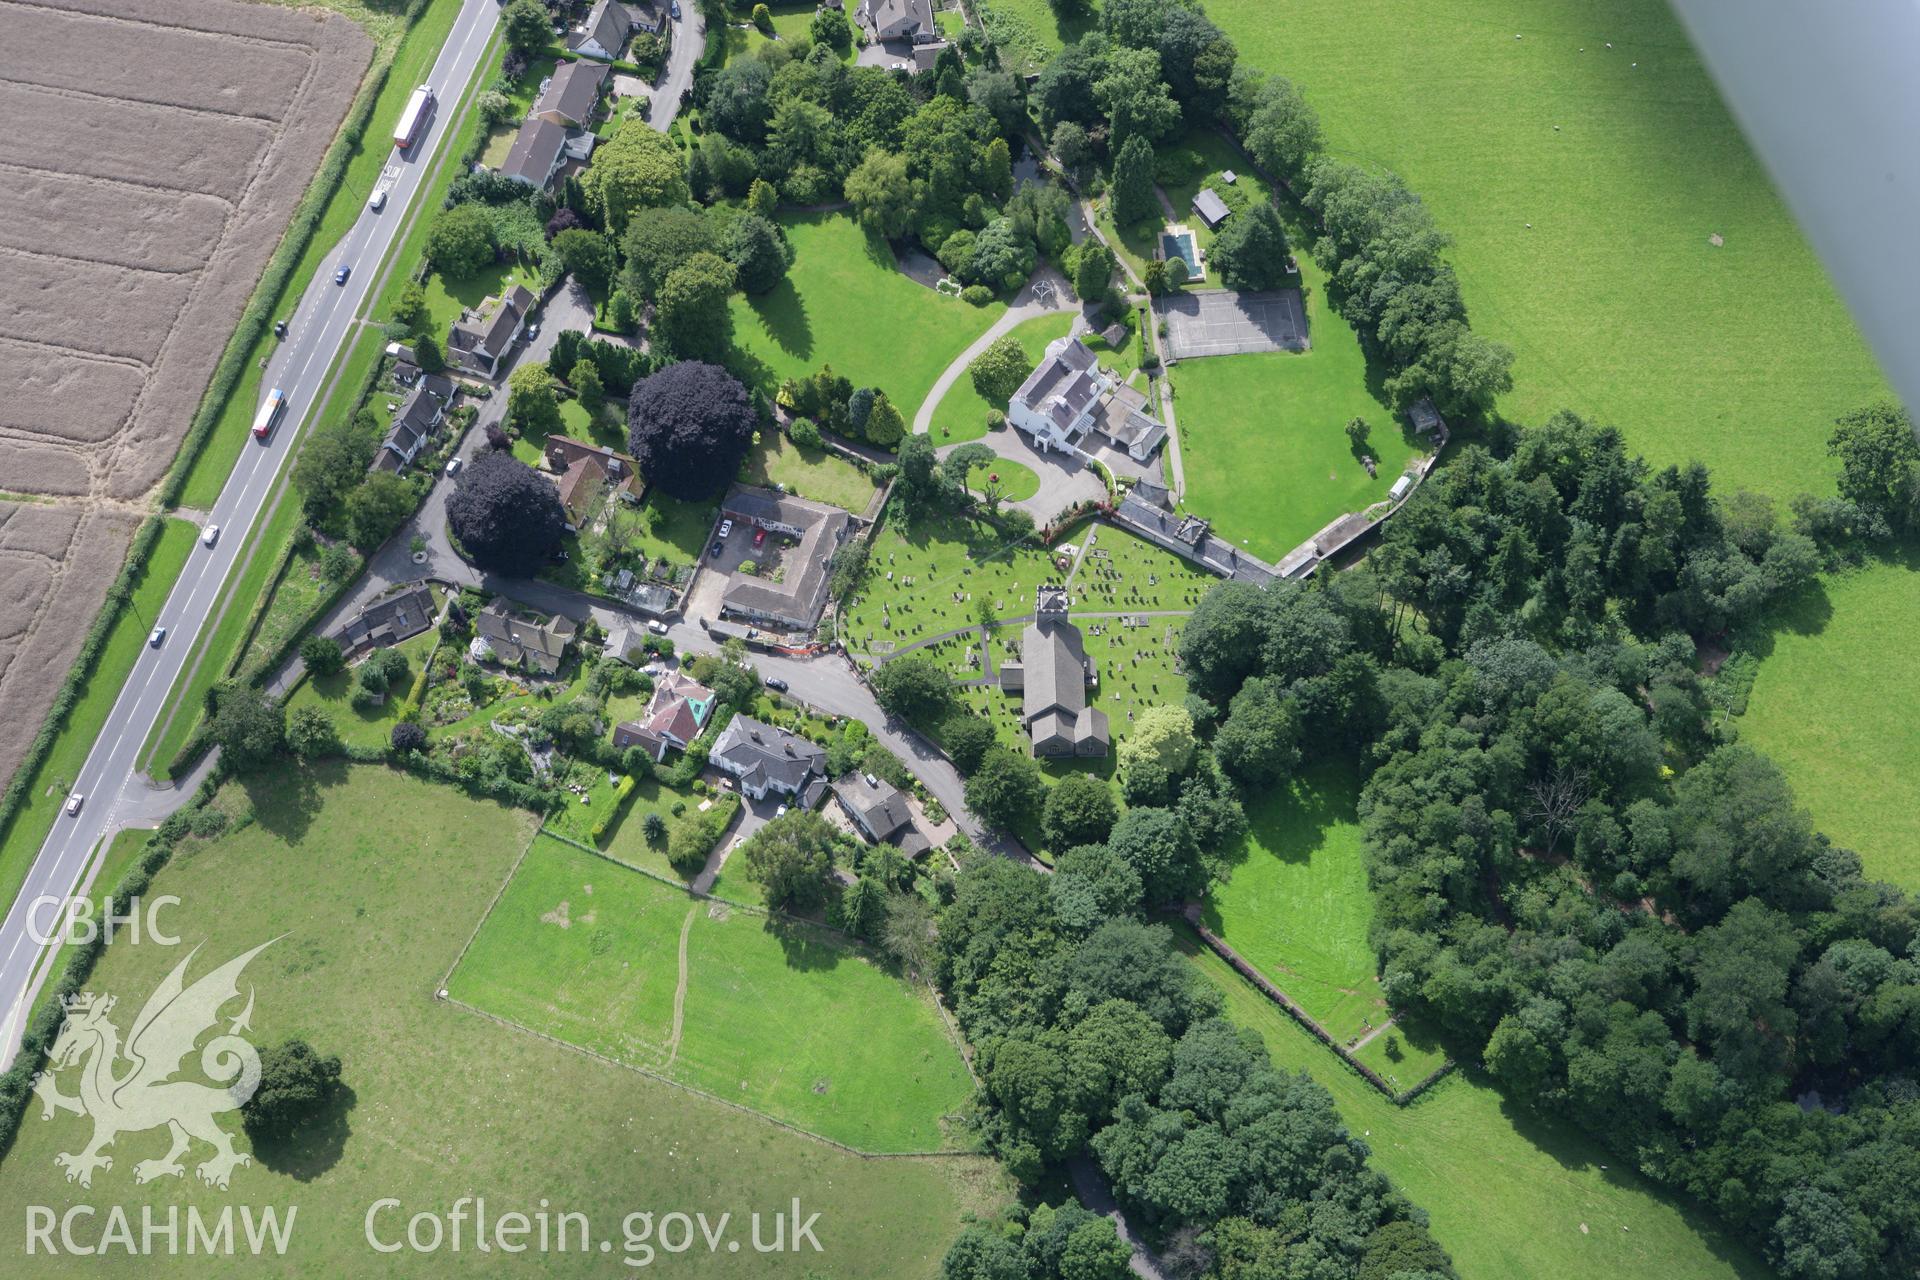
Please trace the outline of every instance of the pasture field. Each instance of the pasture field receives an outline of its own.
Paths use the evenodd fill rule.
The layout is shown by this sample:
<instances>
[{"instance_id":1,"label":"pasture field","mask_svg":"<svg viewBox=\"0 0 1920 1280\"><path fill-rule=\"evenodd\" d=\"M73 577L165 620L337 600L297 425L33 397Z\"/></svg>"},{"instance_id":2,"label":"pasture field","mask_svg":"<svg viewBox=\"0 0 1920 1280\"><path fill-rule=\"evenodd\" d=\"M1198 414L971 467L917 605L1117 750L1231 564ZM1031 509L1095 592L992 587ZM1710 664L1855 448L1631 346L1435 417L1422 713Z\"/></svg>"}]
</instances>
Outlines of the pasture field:
<instances>
[{"instance_id":1,"label":"pasture field","mask_svg":"<svg viewBox=\"0 0 1920 1280\"><path fill-rule=\"evenodd\" d=\"M1512 1108L1497 1090L1474 1075L1457 1071L1404 1108L1396 1107L1186 931L1178 935L1197 969L1224 992L1227 1014L1238 1026L1259 1032L1278 1067L1307 1071L1331 1092L1347 1125L1370 1145L1373 1163L1431 1217L1431 1229L1462 1275L1480 1280L1671 1280L1761 1280L1771 1274L1750 1251L1720 1232L1705 1213L1667 1196L1570 1125Z\"/></svg>"},{"instance_id":2,"label":"pasture field","mask_svg":"<svg viewBox=\"0 0 1920 1280\"><path fill-rule=\"evenodd\" d=\"M909 421L944 367L1003 312L998 301L981 308L936 293L899 270L885 241L867 234L846 214L805 214L781 217L796 256L786 280L765 295L732 297L735 351L729 363L744 381L771 394L783 378L814 374L824 363L859 385L880 387Z\"/></svg>"},{"instance_id":3,"label":"pasture field","mask_svg":"<svg viewBox=\"0 0 1920 1280\"><path fill-rule=\"evenodd\" d=\"M864 472L843 457L823 449L810 448L796 443L778 431L765 431L760 445L748 454L742 478L746 483L764 486L780 483L797 496L843 508L856 514L863 513L873 497L877 485Z\"/></svg>"},{"instance_id":4,"label":"pasture field","mask_svg":"<svg viewBox=\"0 0 1920 1280\"><path fill-rule=\"evenodd\" d=\"M1908 547L1902 556L1823 579L1822 586L1781 611L1760 646L1763 656L1744 716L1735 722L1743 740L1765 752L1781 766L1820 831L1861 855L1867 874L1920 892L1920 732L1913 724L1912 679L1920 669L1920 547Z\"/></svg>"},{"instance_id":5,"label":"pasture field","mask_svg":"<svg viewBox=\"0 0 1920 1280\"><path fill-rule=\"evenodd\" d=\"M1362 834L1355 810L1360 782L1351 767L1334 762L1308 765L1286 785L1247 799L1249 833L1227 880L1213 885L1205 904L1204 923L1342 1042L1350 1041L1389 1015L1378 989L1375 958L1367 941L1373 907L1362 854ZM1405 1086L1419 1079L1395 1067Z\"/></svg>"},{"instance_id":6,"label":"pasture field","mask_svg":"<svg viewBox=\"0 0 1920 1280\"><path fill-rule=\"evenodd\" d=\"M133 1165L166 1150L164 1133L123 1133L90 1190L66 1183L52 1156L83 1145L89 1126L74 1116L27 1124L0 1166L0 1195L10 1204L122 1203L137 1220L141 1205L194 1207L211 1216L236 1201L299 1207L283 1270L296 1275L434 1274L459 1267L471 1254L373 1255L362 1226L369 1205L385 1196L401 1198L405 1212L444 1211L463 1195L484 1195L497 1212L537 1209L540 1201L589 1215L594 1234L622 1248L621 1217L637 1207L731 1210L737 1223L799 1197L822 1215L819 1232L836 1276L932 1277L963 1212L991 1212L1002 1194L998 1173L982 1158L866 1161L660 1082L433 999L433 993L531 837L532 817L378 768L329 767L284 772L265 782L229 786L253 821L211 843L188 842L154 886L181 899L168 918L185 946L116 940L96 970L91 989L120 995L123 1028L165 974L203 942L188 979L275 936L243 976L256 993L250 1040L268 1046L296 1036L342 1058L350 1099L292 1146L258 1151L223 1193L193 1176L136 1185ZM711 1277L803 1276L820 1264L811 1252L774 1258L743 1251L685 1254L674 1269ZM258 1259L184 1256L145 1258L141 1275L251 1275ZM606 1275L608 1258L596 1250L543 1256L543 1274ZM35 1258L36 1275L87 1275L99 1270L98 1258ZM24 1252L24 1218L0 1224L0 1250Z\"/></svg>"},{"instance_id":7,"label":"pasture field","mask_svg":"<svg viewBox=\"0 0 1920 1280\"><path fill-rule=\"evenodd\" d=\"M725 907L543 836L534 844L448 985L453 998L562 1040L669 1077L862 1150L927 1151L945 1146L940 1118L963 1105L971 1083L929 997L825 932Z\"/></svg>"},{"instance_id":8,"label":"pasture field","mask_svg":"<svg viewBox=\"0 0 1920 1280\"><path fill-rule=\"evenodd\" d=\"M982 438L988 433L986 418L991 409L1006 410L1007 404L990 402L975 389L971 378L964 371L949 388L934 410L929 432L936 446L961 443ZM1028 357L1029 366L1037 365L1047 344L1070 333L1076 313L1073 309L1034 317L1014 326L1009 332L1021 345Z\"/></svg>"},{"instance_id":9,"label":"pasture field","mask_svg":"<svg viewBox=\"0 0 1920 1280\"><path fill-rule=\"evenodd\" d=\"M1755 489L1785 500L1806 489L1830 489L1824 443L1831 420L1886 390L1882 376L1830 282L1733 121L1665 0L1486 0L1469 8L1439 0L1291 0L1279 22L1271 0L1209 0L1205 8L1237 44L1243 62L1294 78L1318 112L1334 155L1394 168L1432 209L1439 226L1457 241L1451 253L1475 329L1515 348L1515 389L1499 407L1510 418L1537 423L1563 406L1621 427L1630 446L1658 465L1704 460L1723 486Z\"/></svg>"}]
</instances>

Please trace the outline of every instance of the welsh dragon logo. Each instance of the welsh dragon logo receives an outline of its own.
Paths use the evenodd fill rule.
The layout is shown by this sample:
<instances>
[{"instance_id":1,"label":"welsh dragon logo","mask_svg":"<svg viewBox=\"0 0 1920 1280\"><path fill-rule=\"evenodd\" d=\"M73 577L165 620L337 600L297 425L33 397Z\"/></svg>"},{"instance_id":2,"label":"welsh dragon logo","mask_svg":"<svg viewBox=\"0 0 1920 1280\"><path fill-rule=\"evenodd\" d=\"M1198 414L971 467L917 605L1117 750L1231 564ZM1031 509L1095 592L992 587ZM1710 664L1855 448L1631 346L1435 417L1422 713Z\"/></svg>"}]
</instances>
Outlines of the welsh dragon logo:
<instances>
[{"instance_id":1,"label":"welsh dragon logo","mask_svg":"<svg viewBox=\"0 0 1920 1280\"><path fill-rule=\"evenodd\" d=\"M36 1076L32 1086L43 1107L43 1121L64 1110L92 1118L95 1132L83 1150L54 1156L69 1181L89 1188L95 1169L112 1169L113 1158L102 1153L120 1135L166 1126L171 1132L171 1148L162 1158L139 1161L134 1168L137 1183L183 1175L182 1159L196 1139L213 1147L214 1155L196 1167L200 1180L225 1191L234 1168L251 1163L251 1156L234 1150L232 1138L215 1121L221 1113L237 1110L253 1096L261 1079L261 1061L254 1046L238 1034L249 1027L254 994L248 989L246 1007L199 1051L200 1069L216 1086L176 1078L201 1036L220 1021L220 1009L239 996L238 976L271 939L187 985L183 978L199 947L177 965L141 1008L123 1045L111 1017L116 998L82 992L65 1001L66 1018L50 1052L48 1069ZM54 1075L71 1067L80 1068L78 1097L62 1094Z\"/></svg>"}]
</instances>

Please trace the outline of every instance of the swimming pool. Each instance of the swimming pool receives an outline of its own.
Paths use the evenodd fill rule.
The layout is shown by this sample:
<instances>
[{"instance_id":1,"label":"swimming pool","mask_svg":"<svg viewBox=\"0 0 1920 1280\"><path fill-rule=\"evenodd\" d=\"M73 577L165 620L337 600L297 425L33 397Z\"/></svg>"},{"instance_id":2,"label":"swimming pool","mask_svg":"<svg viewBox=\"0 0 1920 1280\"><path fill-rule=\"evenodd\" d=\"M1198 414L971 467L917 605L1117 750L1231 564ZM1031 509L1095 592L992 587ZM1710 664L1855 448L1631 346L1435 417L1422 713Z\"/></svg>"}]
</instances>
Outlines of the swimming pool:
<instances>
[{"instance_id":1,"label":"swimming pool","mask_svg":"<svg viewBox=\"0 0 1920 1280\"><path fill-rule=\"evenodd\" d=\"M1160 236L1162 258L1169 260L1178 257L1188 268L1190 273L1194 273L1198 265L1198 254L1194 234L1191 230L1165 231Z\"/></svg>"}]
</instances>

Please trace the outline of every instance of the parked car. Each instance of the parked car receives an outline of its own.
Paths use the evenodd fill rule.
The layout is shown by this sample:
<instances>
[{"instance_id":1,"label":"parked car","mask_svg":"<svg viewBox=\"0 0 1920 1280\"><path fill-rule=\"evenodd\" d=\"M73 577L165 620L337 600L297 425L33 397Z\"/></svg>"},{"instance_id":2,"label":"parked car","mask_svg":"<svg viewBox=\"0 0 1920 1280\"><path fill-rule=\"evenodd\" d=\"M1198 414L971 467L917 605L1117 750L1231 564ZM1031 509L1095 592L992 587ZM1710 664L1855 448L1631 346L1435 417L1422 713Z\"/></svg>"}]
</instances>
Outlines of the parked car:
<instances>
[{"instance_id":1,"label":"parked car","mask_svg":"<svg viewBox=\"0 0 1920 1280\"><path fill-rule=\"evenodd\" d=\"M784 817L788 810L787 804L782 804L777 807L775 817L777 818Z\"/></svg>"},{"instance_id":2,"label":"parked car","mask_svg":"<svg viewBox=\"0 0 1920 1280\"><path fill-rule=\"evenodd\" d=\"M167 629L163 626L156 626L150 633L148 642L150 647L159 648L167 633Z\"/></svg>"},{"instance_id":3,"label":"parked car","mask_svg":"<svg viewBox=\"0 0 1920 1280\"><path fill-rule=\"evenodd\" d=\"M789 684L786 680L776 677L770 677L763 680L766 688L783 693L788 692Z\"/></svg>"},{"instance_id":4,"label":"parked car","mask_svg":"<svg viewBox=\"0 0 1920 1280\"><path fill-rule=\"evenodd\" d=\"M454 456L448 460L445 469L445 473L450 477L458 474L463 464L462 460L459 456Z\"/></svg>"},{"instance_id":5,"label":"parked car","mask_svg":"<svg viewBox=\"0 0 1920 1280\"><path fill-rule=\"evenodd\" d=\"M672 20L678 21L682 18L680 3L676 0L669 0L668 8Z\"/></svg>"},{"instance_id":6,"label":"parked car","mask_svg":"<svg viewBox=\"0 0 1920 1280\"><path fill-rule=\"evenodd\" d=\"M344 285L347 281L350 275L351 267L347 264L341 264L334 274L334 282L338 285Z\"/></svg>"},{"instance_id":7,"label":"parked car","mask_svg":"<svg viewBox=\"0 0 1920 1280\"><path fill-rule=\"evenodd\" d=\"M654 634L663 636L668 634L669 629L667 625L662 621L656 619L648 621L647 626L648 630Z\"/></svg>"},{"instance_id":8,"label":"parked car","mask_svg":"<svg viewBox=\"0 0 1920 1280\"><path fill-rule=\"evenodd\" d=\"M724 544L715 540L710 549L710 556L715 559L719 559L724 554Z\"/></svg>"},{"instance_id":9,"label":"parked car","mask_svg":"<svg viewBox=\"0 0 1920 1280\"><path fill-rule=\"evenodd\" d=\"M216 544L221 527L217 524L209 524L202 532L201 541L204 546L211 548Z\"/></svg>"},{"instance_id":10,"label":"parked car","mask_svg":"<svg viewBox=\"0 0 1920 1280\"><path fill-rule=\"evenodd\" d=\"M369 198L368 208L377 214L383 210L387 200L387 192L383 189L376 189Z\"/></svg>"},{"instance_id":11,"label":"parked car","mask_svg":"<svg viewBox=\"0 0 1920 1280\"><path fill-rule=\"evenodd\" d=\"M756 528L752 544L755 549L762 547L766 539L767 533L767 529L763 528Z\"/></svg>"},{"instance_id":12,"label":"parked car","mask_svg":"<svg viewBox=\"0 0 1920 1280\"><path fill-rule=\"evenodd\" d=\"M723 541L730 536L733 528L733 521L729 518L722 520L717 532L717 539Z\"/></svg>"},{"instance_id":13,"label":"parked car","mask_svg":"<svg viewBox=\"0 0 1920 1280\"><path fill-rule=\"evenodd\" d=\"M522 333L523 341L530 343L539 335L541 325L537 322L526 325Z\"/></svg>"},{"instance_id":14,"label":"parked car","mask_svg":"<svg viewBox=\"0 0 1920 1280\"><path fill-rule=\"evenodd\" d=\"M84 801L84 795L76 792L69 797L64 810L68 816L73 816L79 813Z\"/></svg>"}]
</instances>

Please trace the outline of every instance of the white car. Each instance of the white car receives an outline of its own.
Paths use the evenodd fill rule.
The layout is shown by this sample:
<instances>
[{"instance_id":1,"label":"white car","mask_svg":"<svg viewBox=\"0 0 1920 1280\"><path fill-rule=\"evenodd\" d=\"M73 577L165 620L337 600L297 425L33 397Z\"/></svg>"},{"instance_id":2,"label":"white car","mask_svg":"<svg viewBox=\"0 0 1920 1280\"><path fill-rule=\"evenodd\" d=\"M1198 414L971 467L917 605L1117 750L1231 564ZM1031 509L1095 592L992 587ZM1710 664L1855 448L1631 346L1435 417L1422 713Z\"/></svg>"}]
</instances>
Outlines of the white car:
<instances>
[{"instance_id":1,"label":"white car","mask_svg":"<svg viewBox=\"0 0 1920 1280\"><path fill-rule=\"evenodd\" d=\"M204 546L211 548L216 544L221 527L217 524L211 524L205 527L201 536L201 541Z\"/></svg>"},{"instance_id":2,"label":"white car","mask_svg":"<svg viewBox=\"0 0 1920 1280\"><path fill-rule=\"evenodd\" d=\"M449 459L445 468L445 473L450 477L458 474L463 464L460 457L456 456Z\"/></svg>"},{"instance_id":3,"label":"white car","mask_svg":"<svg viewBox=\"0 0 1920 1280\"><path fill-rule=\"evenodd\" d=\"M368 204L369 209L377 213L383 210L387 199L387 192L383 189L374 191L369 199Z\"/></svg>"},{"instance_id":4,"label":"white car","mask_svg":"<svg viewBox=\"0 0 1920 1280\"><path fill-rule=\"evenodd\" d=\"M649 620L647 624L648 630L654 634L663 636L668 634L669 628L664 622L657 620Z\"/></svg>"},{"instance_id":5,"label":"white car","mask_svg":"<svg viewBox=\"0 0 1920 1280\"><path fill-rule=\"evenodd\" d=\"M788 810L788 805L782 804L777 807L775 818L784 817Z\"/></svg>"},{"instance_id":6,"label":"white car","mask_svg":"<svg viewBox=\"0 0 1920 1280\"><path fill-rule=\"evenodd\" d=\"M68 816L73 816L79 813L84 801L84 795L76 792L70 796L65 807L65 811Z\"/></svg>"},{"instance_id":7,"label":"white car","mask_svg":"<svg viewBox=\"0 0 1920 1280\"><path fill-rule=\"evenodd\" d=\"M733 528L733 521L730 519L723 519L718 529L717 534L718 539L724 540L730 536Z\"/></svg>"},{"instance_id":8,"label":"white car","mask_svg":"<svg viewBox=\"0 0 1920 1280\"><path fill-rule=\"evenodd\" d=\"M150 647L159 648L167 633L167 628L163 626L157 626L151 631L148 642Z\"/></svg>"}]
</instances>

